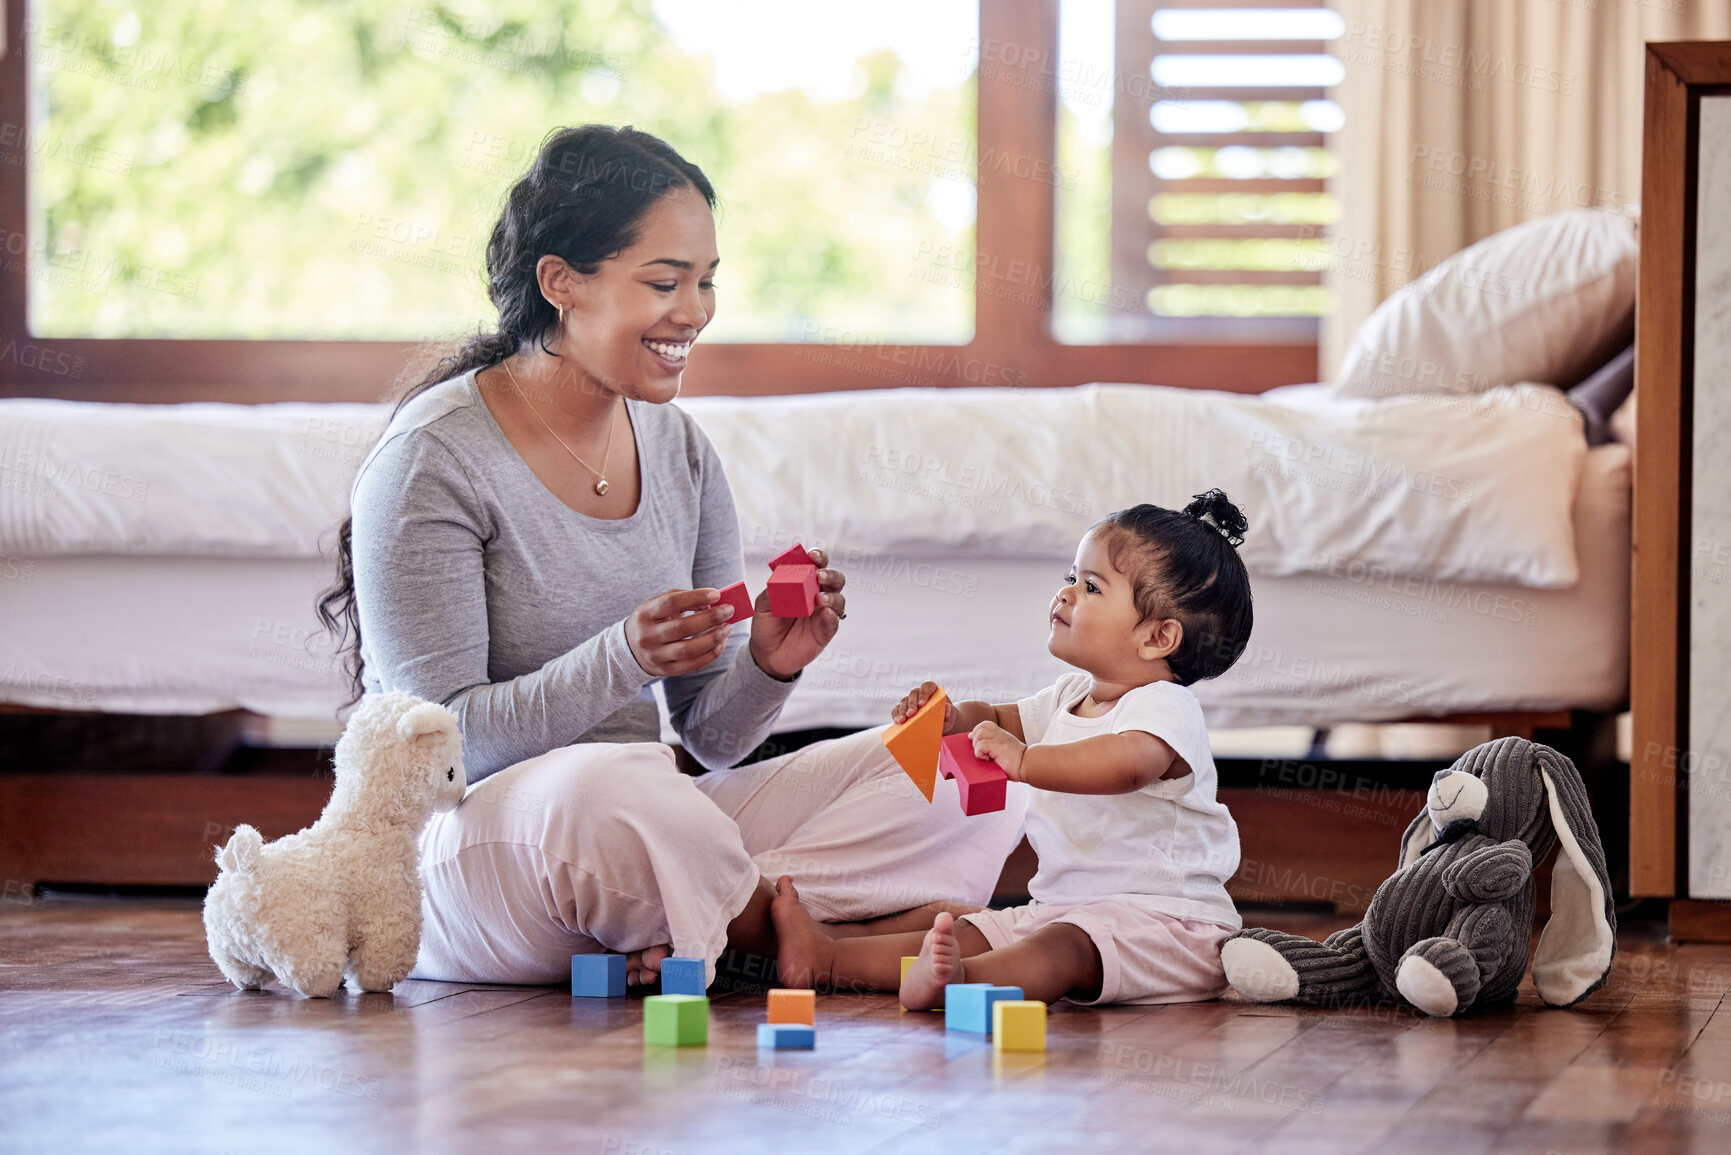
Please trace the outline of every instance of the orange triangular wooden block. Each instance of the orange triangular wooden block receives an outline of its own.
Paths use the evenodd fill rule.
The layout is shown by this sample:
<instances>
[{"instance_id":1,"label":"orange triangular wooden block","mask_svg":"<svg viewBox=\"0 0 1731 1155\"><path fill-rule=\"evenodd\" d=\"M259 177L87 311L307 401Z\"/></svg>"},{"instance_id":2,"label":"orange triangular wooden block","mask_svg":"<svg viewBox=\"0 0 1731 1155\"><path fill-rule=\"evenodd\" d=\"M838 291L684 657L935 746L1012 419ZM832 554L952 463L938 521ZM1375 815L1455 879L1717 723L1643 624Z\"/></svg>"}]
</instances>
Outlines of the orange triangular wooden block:
<instances>
[{"instance_id":1,"label":"orange triangular wooden block","mask_svg":"<svg viewBox=\"0 0 1731 1155\"><path fill-rule=\"evenodd\" d=\"M916 713L903 722L889 726L883 733L882 740L896 761L930 802L933 797L947 702L946 693L940 688Z\"/></svg>"}]
</instances>

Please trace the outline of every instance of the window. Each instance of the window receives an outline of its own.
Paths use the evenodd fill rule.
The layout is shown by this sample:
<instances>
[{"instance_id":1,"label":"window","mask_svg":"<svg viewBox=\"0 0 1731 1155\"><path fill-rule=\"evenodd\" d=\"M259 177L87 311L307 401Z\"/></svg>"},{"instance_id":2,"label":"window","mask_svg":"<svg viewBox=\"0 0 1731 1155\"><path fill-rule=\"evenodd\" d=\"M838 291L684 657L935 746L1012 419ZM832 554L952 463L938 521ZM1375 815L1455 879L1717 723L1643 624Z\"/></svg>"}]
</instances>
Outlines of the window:
<instances>
[{"instance_id":1,"label":"window","mask_svg":"<svg viewBox=\"0 0 1731 1155\"><path fill-rule=\"evenodd\" d=\"M1091 302L1066 279L1077 261L1109 278L1116 225L1082 235L1059 209L1087 181L1111 194L1114 161L1094 150L1082 170L1060 146L1060 94L1072 69L1060 45L1060 0L899 0L876 6L809 5L798 0L558 0L521 8L496 0L369 2L44 0L4 5L7 47L0 59L0 323L16 338L0 358L0 394L118 400L376 400L438 341L492 319L480 288L480 249L503 190L549 127L590 118L657 130L707 169L721 193L722 289L714 337L695 352L683 386L690 393L783 393L898 386L1061 385L1106 379L1253 391L1316 376L1314 332L1235 334L1145 324L1123 333L1095 323L1074 345L1054 339Z\"/></svg>"},{"instance_id":2,"label":"window","mask_svg":"<svg viewBox=\"0 0 1731 1155\"><path fill-rule=\"evenodd\" d=\"M482 269L485 243L507 187L523 173L553 123L630 123L663 136L704 168L719 192L723 298L711 339L795 342L838 332L875 340L965 342L972 331L972 286L906 276L915 252L971 247L975 195L961 142L972 142L972 49L978 17L972 0L884 0L871 6L681 0L611 6L565 0L516 7L481 4L327 4L312 0L38 0L27 28L32 106L30 329L49 337L420 339L462 331L490 314Z\"/></svg>"},{"instance_id":3,"label":"window","mask_svg":"<svg viewBox=\"0 0 1731 1155\"><path fill-rule=\"evenodd\" d=\"M1335 164L1324 135L1341 127L1341 112L1325 91L1342 77L1342 65L1325 50L1343 28L1340 16L1309 1L1240 8L1206 0L1064 0L1061 22L1063 54L1070 66L1061 98L1059 149L1070 178L1060 187L1058 252L1065 281L1079 290L1057 296L1054 328L1065 341L1174 340L1206 333L1237 340L1314 339L1315 319L1331 307L1320 276L1328 255L1322 232L1338 212L1324 185Z\"/></svg>"}]
</instances>

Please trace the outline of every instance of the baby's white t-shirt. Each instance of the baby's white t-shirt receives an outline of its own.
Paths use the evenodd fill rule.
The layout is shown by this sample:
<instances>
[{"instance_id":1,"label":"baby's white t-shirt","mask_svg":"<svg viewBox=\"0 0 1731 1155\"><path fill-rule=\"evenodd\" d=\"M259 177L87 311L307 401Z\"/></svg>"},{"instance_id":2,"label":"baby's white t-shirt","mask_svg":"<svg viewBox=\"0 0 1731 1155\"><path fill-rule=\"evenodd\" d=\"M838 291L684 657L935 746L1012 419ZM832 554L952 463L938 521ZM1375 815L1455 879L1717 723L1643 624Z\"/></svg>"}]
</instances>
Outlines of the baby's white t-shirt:
<instances>
[{"instance_id":1,"label":"baby's white t-shirt","mask_svg":"<svg viewBox=\"0 0 1731 1155\"><path fill-rule=\"evenodd\" d=\"M1091 677L1080 672L1063 675L1054 685L1017 704L1024 736L1029 745L1072 742L1100 735L1142 731L1163 739L1190 768L1188 776L1163 778L1130 794L1085 795L1033 789L1026 831L1040 864L1028 890L1038 903L1124 895L1147 896L1144 905L1177 918L1209 922L1235 930L1243 925L1224 885L1240 865L1236 824L1216 795L1217 778L1201 707L1191 689L1167 681L1130 689L1105 715L1087 719L1070 712L1089 692Z\"/></svg>"}]
</instances>

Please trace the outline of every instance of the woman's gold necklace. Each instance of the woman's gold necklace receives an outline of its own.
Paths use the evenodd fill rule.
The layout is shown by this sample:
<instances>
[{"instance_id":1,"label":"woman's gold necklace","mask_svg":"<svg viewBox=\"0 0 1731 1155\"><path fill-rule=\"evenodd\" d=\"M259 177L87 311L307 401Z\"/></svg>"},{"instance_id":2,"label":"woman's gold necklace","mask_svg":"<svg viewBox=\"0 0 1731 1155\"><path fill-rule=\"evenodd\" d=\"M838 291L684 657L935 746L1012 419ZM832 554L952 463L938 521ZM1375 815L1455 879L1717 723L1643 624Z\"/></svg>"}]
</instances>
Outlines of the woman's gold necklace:
<instances>
[{"instance_id":1,"label":"woman's gold necklace","mask_svg":"<svg viewBox=\"0 0 1731 1155\"><path fill-rule=\"evenodd\" d=\"M610 414L610 427L601 470L590 465L565 443L541 415L517 380L507 360L501 362L512 382L513 386L540 422L567 453L583 467L596 475L597 480L593 488L596 494L604 496L609 491L609 484L605 476L605 471L610 460L611 448L617 424Z\"/></svg>"}]
</instances>

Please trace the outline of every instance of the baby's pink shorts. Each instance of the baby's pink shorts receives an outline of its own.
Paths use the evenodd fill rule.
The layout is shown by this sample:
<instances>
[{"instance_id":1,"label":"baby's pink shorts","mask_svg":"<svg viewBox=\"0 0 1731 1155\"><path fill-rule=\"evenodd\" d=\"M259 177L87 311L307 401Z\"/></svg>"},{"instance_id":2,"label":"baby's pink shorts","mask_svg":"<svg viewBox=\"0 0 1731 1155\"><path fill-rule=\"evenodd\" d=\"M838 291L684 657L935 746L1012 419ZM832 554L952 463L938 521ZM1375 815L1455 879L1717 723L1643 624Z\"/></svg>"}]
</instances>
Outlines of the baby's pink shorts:
<instances>
[{"instance_id":1,"label":"baby's pink shorts","mask_svg":"<svg viewBox=\"0 0 1731 1155\"><path fill-rule=\"evenodd\" d=\"M1103 983L1098 998L1073 1002L1147 1004L1204 1001L1222 996L1228 989L1220 958L1220 947L1234 931L1206 921L1183 920L1149 908L1146 896L1117 895L1094 899L1045 903L1037 902L1002 910L987 910L960 917L980 930L992 949L1003 949L1049 924L1070 923L1082 929L1094 943L1102 959Z\"/></svg>"}]
</instances>

